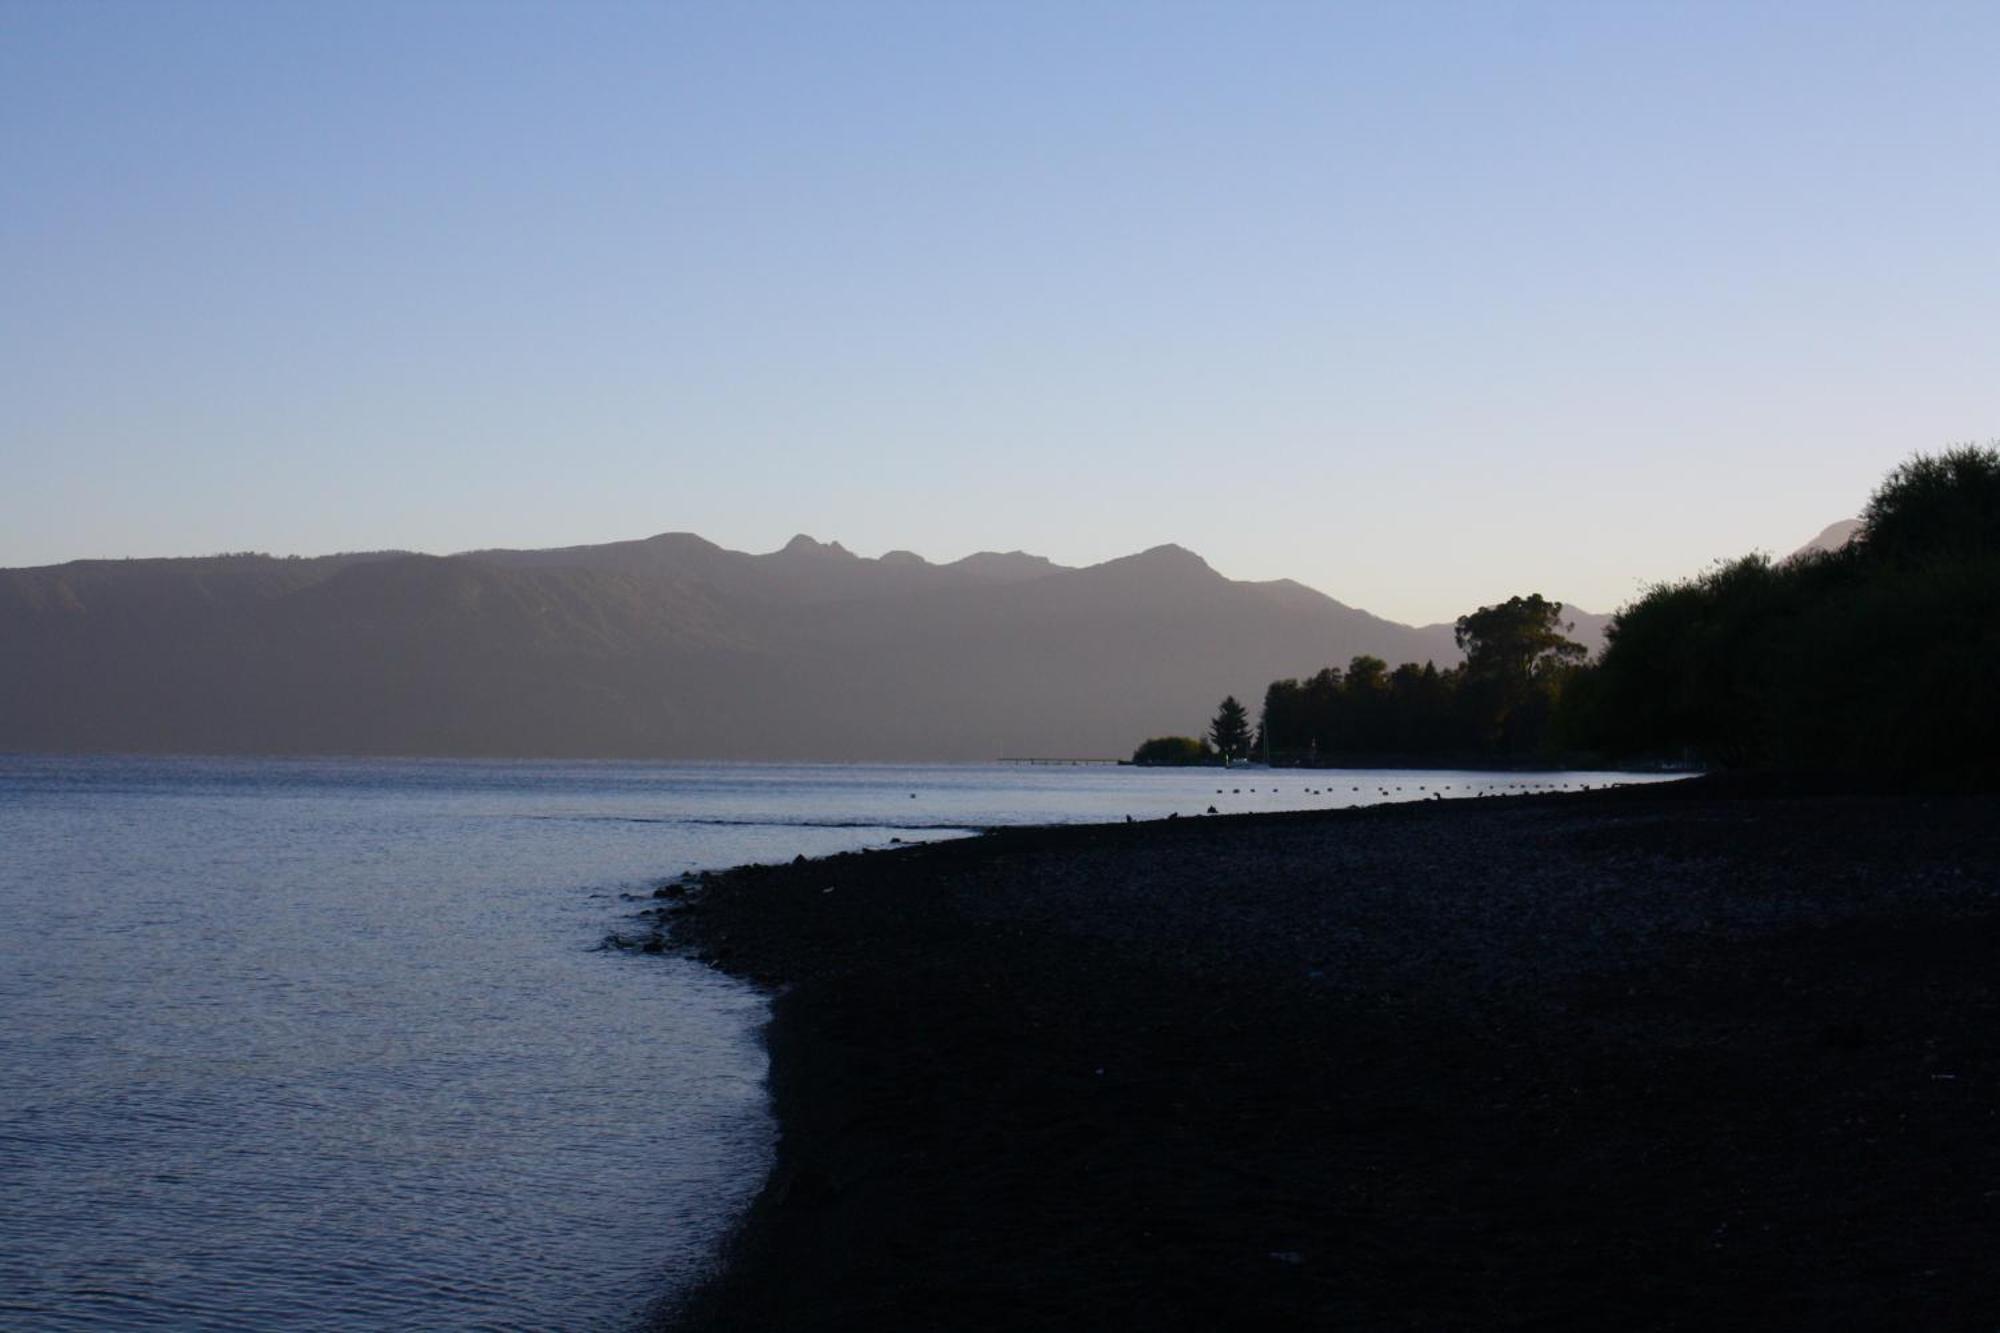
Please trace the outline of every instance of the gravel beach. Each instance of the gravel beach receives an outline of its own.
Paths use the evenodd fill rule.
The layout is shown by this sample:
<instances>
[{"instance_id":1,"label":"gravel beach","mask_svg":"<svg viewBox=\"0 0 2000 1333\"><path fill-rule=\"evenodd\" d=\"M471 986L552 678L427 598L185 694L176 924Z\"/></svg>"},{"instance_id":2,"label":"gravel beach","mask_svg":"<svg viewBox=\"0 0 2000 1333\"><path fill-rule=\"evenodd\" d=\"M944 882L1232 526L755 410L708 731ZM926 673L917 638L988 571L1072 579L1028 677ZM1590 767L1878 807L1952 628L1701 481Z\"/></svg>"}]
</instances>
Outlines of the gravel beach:
<instances>
[{"instance_id":1,"label":"gravel beach","mask_svg":"<svg viewBox=\"0 0 2000 1333\"><path fill-rule=\"evenodd\" d=\"M773 989L771 1086L782 1134L778 1166L715 1280L667 1323L682 1329L1989 1328L2000 1314L2000 797L1841 795L1706 780L1582 794L992 833L977 839L715 875L658 905L670 944Z\"/></svg>"}]
</instances>

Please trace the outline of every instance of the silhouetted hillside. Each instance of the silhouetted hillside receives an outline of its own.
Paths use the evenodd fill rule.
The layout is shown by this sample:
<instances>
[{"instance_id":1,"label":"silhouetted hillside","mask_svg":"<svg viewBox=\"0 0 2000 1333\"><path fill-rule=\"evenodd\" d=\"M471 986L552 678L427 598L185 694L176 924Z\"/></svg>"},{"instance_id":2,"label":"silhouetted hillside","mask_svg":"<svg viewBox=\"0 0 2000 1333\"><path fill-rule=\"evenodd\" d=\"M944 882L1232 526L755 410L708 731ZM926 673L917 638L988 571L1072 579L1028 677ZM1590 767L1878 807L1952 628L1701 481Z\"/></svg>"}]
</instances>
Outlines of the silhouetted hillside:
<instances>
[{"instance_id":1,"label":"silhouetted hillside","mask_svg":"<svg viewBox=\"0 0 2000 1333\"><path fill-rule=\"evenodd\" d=\"M688 533L636 541L539 551L491 550L443 558L391 552L292 560L258 556L83 562L0 574L0 749L861 759L983 759L1008 754L1111 756L1130 751L1131 737L1196 727L1224 693L1252 694L1266 681L1371 653L1392 662L1457 659L1449 627L1412 628L1372 616L1290 581L1251 583L1224 579L1193 553L1171 545L1079 570L1014 551L935 565L905 551L870 560L802 536L768 555L729 551Z\"/></svg>"}]
</instances>

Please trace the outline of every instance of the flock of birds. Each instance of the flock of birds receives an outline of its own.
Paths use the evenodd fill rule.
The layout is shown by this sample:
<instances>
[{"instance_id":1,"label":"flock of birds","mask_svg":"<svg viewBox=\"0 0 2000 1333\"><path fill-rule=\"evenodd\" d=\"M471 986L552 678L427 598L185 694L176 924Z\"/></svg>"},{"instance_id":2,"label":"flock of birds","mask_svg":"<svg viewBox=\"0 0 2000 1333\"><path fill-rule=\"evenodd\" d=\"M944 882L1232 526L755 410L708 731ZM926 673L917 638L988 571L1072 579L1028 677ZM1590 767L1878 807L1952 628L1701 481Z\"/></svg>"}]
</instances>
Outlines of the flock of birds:
<instances>
[{"instance_id":1,"label":"flock of birds","mask_svg":"<svg viewBox=\"0 0 2000 1333\"><path fill-rule=\"evenodd\" d=\"M1557 782L1526 782L1505 784L1466 784L1471 796L1511 795L1541 792L1569 792L1594 790L1594 784L1586 783L1573 784ZM1429 784L1370 784L1380 797L1387 800L1409 792L1407 799L1443 800L1445 791L1458 789L1456 784L1444 784L1433 790ZM1259 794L1259 788L1216 788L1215 795ZM1297 790L1306 796L1334 796L1337 789L1305 787ZM1271 796L1285 794L1281 787L1273 785L1266 789ZM1360 794L1365 790L1361 785L1351 785L1349 794ZM1211 815L1221 813L1212 803L1203 813ZM1179 818L1176 812L1166 817ZM1134 822L1130 815L1125 822Z\"/></svg>"},{"instance_id":2,"label":"flock of birds","mask_svg":"<svg viewBox=\"0 0 2000 1333\"><path fill-rule=\"evenodd\" d=\"M1523 782L1504 784L1465 784L1471 796L1478 797L1493 795L1514 795L1539 792L1571 792L1592 790L1597 786L1618 786L1622 783L1602 783ZM1443 800L1445 791L1457 789L1457 784L1441 784L1435 791L1427 784L1370 784L1385 801L1408 791L1427 794L1422 799ZM1216 788L1215 795L1258 794L1259 788ZM1338 793L1331 787L1297 789L1306 796L1332 796ZM1273 796L1284 794L1284 789L1273 784L1266 791ZM1203 813L1213 816L1222 813L1212 803ZM1363 786L1351 785L1350 794L1363 793ZM1179 819L1177 811L1167 814L1166 819ZM1125 823L1136 822L1131 814L1126 814ZM911 792L910 799L917 799L917 793Z\"/></svg>"}]
</instances>

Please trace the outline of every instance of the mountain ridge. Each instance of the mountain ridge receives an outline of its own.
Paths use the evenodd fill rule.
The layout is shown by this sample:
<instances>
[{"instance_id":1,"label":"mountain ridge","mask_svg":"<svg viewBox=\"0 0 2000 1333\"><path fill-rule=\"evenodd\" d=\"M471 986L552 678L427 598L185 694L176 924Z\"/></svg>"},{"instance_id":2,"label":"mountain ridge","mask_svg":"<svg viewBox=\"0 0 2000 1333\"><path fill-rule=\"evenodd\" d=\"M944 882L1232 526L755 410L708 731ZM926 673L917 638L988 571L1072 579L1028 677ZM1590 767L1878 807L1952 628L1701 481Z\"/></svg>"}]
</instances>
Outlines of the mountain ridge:
<instances>
[{"instance_id":1,"label":"mountain ridge","mask_svg":"<svg viewBox=\"0 0 2000 1333\"><path fill-rule=\"evenodd\" d=\"M1224 693L1256 703L1264 684L1369 654L1391 661L1457 660L1449 626L1410 627L1350 606L1293 580L1228 580L1192 550L1173 544L1072 568L1023 552L982 552L941 564L901 550L869 558L801 534L773 553L735 552L692 533L661 533L637 540L535 550L496 548L440 556L390 550L298 558L252 555L76 562L0 572L0 749L808 760L981 760L1004 754L1121 756L1147 734L1198 730Z\"/></svg>"}]
</instances>

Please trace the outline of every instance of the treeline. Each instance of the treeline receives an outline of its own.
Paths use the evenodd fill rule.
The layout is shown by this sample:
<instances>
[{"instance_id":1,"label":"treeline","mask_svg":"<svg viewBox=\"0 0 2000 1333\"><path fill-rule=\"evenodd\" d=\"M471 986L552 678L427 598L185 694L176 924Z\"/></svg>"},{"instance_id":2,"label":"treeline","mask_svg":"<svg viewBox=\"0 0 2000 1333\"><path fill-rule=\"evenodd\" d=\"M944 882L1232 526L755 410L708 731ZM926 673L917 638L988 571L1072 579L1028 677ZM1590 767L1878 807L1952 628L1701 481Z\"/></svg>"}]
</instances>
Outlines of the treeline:
<instances>
[{"instance_id":1,"label":"treeline","mask_svg":"<svg viewBox=\"0 0 2000 1333\"><path fill-rule=\"evenodd\" d=\"M1567 637L1561 604L1533 595L1477 610L1456 623L1456 639L1466 656L1464 664L1441 670L1433 663L1400 665L1392 670L1379 658L1359 655L1344 668L1328 667L1309 678L1278 680L1267 686L1254 752L1278 765L1382 761L1534 762L1562 748L1561 701L1587 650Z\"/></svg>"},{"instance_id":2,"label":"treeline","mask_svg":"<svg viewBox=\"0 0 2000 1333\"><path fill-rule=\"evenodd\" d=\"M1441 670L1433 663L1390 666L1374 656L1268 685L1255 736L1230 725L1226 707L1207 739L1155 751L1154 762L1218 762L1221 756L1267 758L1275 764L1688 762L1718 767L1853 772L1991 782L2000 775L2000 449L1967 446L1912 459L1892 472L1868 503L1859 532L1845 548L1774 561L1760 554L1722 563L1697 577L1653 587L1615 616L1597 661L1567 637L1561 604L1530 595L1480 609L1456 622L1464 664Z\"/></svg>"},{"instance_id":3,"label":"treeline","mask_svg":"<svg viewBox=\"0 0 2000 1333\"><path fill-rule=\"evenodd\" d=\"M1868 503L1857 537L1843 549L1775 562L1755 555L1725 563L1697 577L1653 588L1615 617L1600 661L1580 680L1566 708L1597 747L1616 755L1686 752L1717 766L1916 775L1989 781L2000 775L2000 450L1967 446L1910 460L1892 472Z\"/></svg>"},{"instance_id":4,"label":"treeline","mask_svg":"<svg viewBox=\"0 0 2000 1333\"><path fill-rule=\"evenodd\" d=\"M1563 743L1561 700L1587 650L1567 637L1561 604L1533 595L1477 610L1456 623L1456 639L1465 663L1442 670L1431 662L1390 667L1380 657L1356 656L1345 668L1327 667L1309 678L1278 680L1266 687L1259 723L1252 729L1245 709L1233 696L1223 700L1205 737L1157 737L1142 744L1132 758L1141 765L1196 764L1255 758L1284 766L1368 762L1539 762Z\"/></svg>"}]
</instances>

